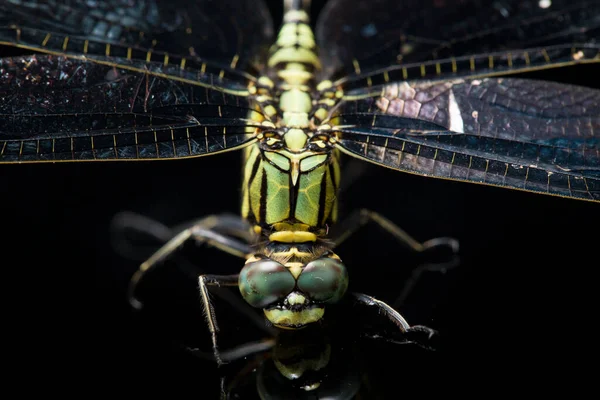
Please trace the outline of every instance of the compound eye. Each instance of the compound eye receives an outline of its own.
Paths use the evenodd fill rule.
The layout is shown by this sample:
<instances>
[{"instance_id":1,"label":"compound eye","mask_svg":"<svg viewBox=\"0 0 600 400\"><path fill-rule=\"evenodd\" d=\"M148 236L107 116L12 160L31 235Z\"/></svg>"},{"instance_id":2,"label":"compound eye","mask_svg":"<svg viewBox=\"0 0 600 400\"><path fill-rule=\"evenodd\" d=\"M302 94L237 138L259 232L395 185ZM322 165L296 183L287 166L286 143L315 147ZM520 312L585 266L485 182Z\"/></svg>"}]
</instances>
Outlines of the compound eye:
<instances>
[{"instance_id":1,"label":"compound eye","mask_svg":"<svg viewBox=\"0 0 600 400\"><path fill-rule=\"evenodd\" d=\"M334 303L340 300L345 293L348 285L348 276L346 268L339 260L326 257L311 262L306 265L298 279L297 285L300 290L308 295L311 300L327 303Z\"/></svg>"},{"instance_id":2,"label":"compound eye","mask_svg":"<svg viewBox=\"0 0 600 400\"><path fill-rule=\"evenodd\" d=\"M278 262L268 259L264 259L246 264L240 273L238 284L239 289L244 299L251 305L258 308L263 308L284 298L294 289L296 283L294 278L287 268Z\"/></svg>"}]
</instances>

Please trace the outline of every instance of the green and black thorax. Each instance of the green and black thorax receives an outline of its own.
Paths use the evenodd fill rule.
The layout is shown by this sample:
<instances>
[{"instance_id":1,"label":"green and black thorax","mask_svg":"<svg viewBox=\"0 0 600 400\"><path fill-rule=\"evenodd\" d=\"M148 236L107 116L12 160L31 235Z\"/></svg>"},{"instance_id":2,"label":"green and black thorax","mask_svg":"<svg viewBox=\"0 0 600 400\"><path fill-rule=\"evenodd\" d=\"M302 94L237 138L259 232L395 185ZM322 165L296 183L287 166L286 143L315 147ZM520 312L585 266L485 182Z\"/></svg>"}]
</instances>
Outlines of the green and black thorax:
<instances>
[{"instance_id":1,"label":"green and black thorax","mask_svg":"<svg viewBox=\"0 0 600 400\"><path fill-rule=\"evenodd\" d=\"M257 136L257 143L245 149L243 181L242 216L247 219L270 241L291 243L314 242L326 234L328 226L337 220L337 193L340 177L338 155L334 148L335 139L327 132L331 127L324 123L342 93L333 88L330 81L316 82L316 76L321 67L313 32L309 25L308 14L299 8L286 11L276 43L272 46L267 64L267 73L250 86L255 108L261 113L252 113L250 118L259 118L263 128Z\"/></svg>"}]
</instances>

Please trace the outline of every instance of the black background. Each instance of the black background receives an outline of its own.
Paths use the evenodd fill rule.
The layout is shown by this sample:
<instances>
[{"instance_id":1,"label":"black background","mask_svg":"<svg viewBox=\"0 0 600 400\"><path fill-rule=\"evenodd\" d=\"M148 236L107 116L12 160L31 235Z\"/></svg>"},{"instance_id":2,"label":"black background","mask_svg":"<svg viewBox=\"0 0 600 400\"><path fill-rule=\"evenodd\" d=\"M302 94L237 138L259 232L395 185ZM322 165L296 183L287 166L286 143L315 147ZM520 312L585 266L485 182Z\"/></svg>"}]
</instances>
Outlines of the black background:
<instances>
[{"instance_id":1,"label":"black background","mask_svg":"<svg viewBox=\"0 0 600 400\"><path fill-rule=\"evenodd\" d=\"M11 370L21 377L49 378L62 389L76 383L72 373L81 372L94 383L85 390L130 390L137 393L167 388L173 397L217 398L220 374L229 374L242 364L218 371L213 362L200 360L181 349L181 344L199 345L204 351L210 348L194 280L172 266L159 270L143 285L148 307L139 314L129 308L126 297L127 282L139 263L119 257L110 244L109 223L117 212L130 209L172 226L205 215L239 211L241 157L239 152L185 161L158 162L3 165L1 175L3 289L6 295L3 318L7 353L17 354ZM361 173L353 176L341 199L342 213L362 206L384 214L420 241L444 235L460 239L461 265L445 274L427 274L401 310L411 323L426 324L440 331L443 346L434 354L408 349L404 346L373 346L369 360L380 375L380 384L389 384L390 393L412 389L420 393L441 390L458 393L515 389L518 382L536 393L586 381L587 367L581 363L596 354L594 325L597 308L595 271L598 267L598 204L462 183L413 176L345 159L347 168ZM410 255L377 227L370 225L343 244L337 251L349 268L352 288L390 302L395 298L413 266ZM228 345L262 337L237 311L217 301L218 317ZM207 273L237 273L243 261L211 249L187 248L189 256ZM600 88L597 66L590 65L536 73L527 76ZM66 360L76 354L76 361Z\"/></svg>"}]
</instances>

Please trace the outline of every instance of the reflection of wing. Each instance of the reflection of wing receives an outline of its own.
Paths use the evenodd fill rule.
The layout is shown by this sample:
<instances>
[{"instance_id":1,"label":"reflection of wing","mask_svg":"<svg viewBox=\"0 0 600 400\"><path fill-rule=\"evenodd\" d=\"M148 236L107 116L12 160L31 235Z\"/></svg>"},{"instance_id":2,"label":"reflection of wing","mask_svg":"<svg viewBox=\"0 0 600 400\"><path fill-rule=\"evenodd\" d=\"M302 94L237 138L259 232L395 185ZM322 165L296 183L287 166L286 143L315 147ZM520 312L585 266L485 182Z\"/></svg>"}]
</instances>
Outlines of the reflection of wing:
<instances>
[{"instance_id":1,"label":"reflection of wing","mask_svg":"<svg viewBox=\"0 0 600 400\"><path fill-rule=\"evenodd\" d=\"M30 48L37 52L52 52L117 56L164 62L166 57L178 65L183 57L187 58L187 63L201 63L208 59L219 65L242 69L255 62L272 40L273 29L268 10L262 0L207 0L197 1L175 0L116 0L93 2L81 0L66 3L14 0L8 0L0 4L0 43Z\"/></svg>"},{"instance_id":2,"label":"reflection of wing","mask_svg":"<svg viewBox=\"0 0 600 400\"><path fill-rule=\"evenodd\" d=\"M423 175L474 182L590 200L600 200L600 90L526 79L489 78L481 80L462 80L391 84L382 87L379 96L342 102L338 111L340 116L331 121L339 137L339 148L347 154L395 169Z\"/></svg>"},{"instance_id":3,"label":"reflection of wing","mask_svg":"<svg viewBox=\"0 0 600 400\"><path fill-rule=\"evenodd\" d=\"M229 150L250 144L254 137L253 123L248 120L248 98L224 93L220 87L215 91L213 81L218 78L192 71L183 72L179 68L114 58L114 64L70 56L38 55L0 59L0 162L118 159L181 158ZM240 86L222 79L218 83L232 90Z\"/></svg>"},{"instance_id":4,"label":"reflection of wing","mask_svg":"<svg viewBox=\"0 0 600 400\"><path fill-rule=\"evenodd\" d=\"M523 69L543 65L573 61L580 62L588 58L598 57L600 29L600 3L596 0L555 0L546 3L535 0L504 0L495 2L476 0L410 0L400 1L382 0L356 1L351 5L345 0L333 0L327 4L317 23L317 39L321 48L328 49L322 56L330 69L324 72L329 75L340 68L346 73L367 75L378 68L388 68L391 80L409 79L420 77L432 78L441 74L483 74L487 72ZM389 68L390 64L408 65L408 71L401 68ZM448 59L446 63L441 63L420 64L439 59ZM528 52L509 52L529 48ZM470 55L485 54L471 60ZM541 7L550 3L548 8Z\"/></svg>"}]
</instances>

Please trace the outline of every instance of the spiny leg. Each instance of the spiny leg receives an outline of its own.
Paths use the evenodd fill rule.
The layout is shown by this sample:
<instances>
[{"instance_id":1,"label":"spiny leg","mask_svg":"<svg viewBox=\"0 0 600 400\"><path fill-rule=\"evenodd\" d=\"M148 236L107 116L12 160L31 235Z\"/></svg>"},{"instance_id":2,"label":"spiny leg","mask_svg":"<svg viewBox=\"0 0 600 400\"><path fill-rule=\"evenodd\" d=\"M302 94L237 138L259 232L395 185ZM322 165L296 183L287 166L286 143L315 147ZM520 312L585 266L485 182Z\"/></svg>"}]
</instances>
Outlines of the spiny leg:
<instances>
[{"instance_id":1,"label":"spiny leg","mask_svg":"<svg viewBox=\"0 0 600 400\"><path fill-rule=\"evenodd\" d=\"M226 230L232 227L230 217L225 218L220 216L210 216L199 221L194 225L182 231L176 235L160 248L149 258L141 264L138 270L131 279L129 289L129 301L134 308L139 309L142 307L142 303L135 298L135 290L142 277L152 269L159 265L167 257L174 252L189 239L193 239L200 243L205 243L224 251L242 258L252 251L249 244L222 234L217 231L222 230Z\"/></svg>"},{"instance_id":2,"label":"spiny leg","mask_svg":"<svg viewBox=\"0 0 600 400\"><path fill-rule=\"evenodd\" d=\"M450 260L440 263L424 263L417 268L413 270L411 277L405 284L398 299L393 303L395 307L400 306L425 271L440 271L444 272L449 269L458 265L458 258L457 254L459 247L458 240L446 237L436 238L420 243L391 221L380 214L366 209L361 209L354 212L334 229L331 235L335 248L359 229L370 222L374 222L394 237L405 246L415 252L420 253L425 253L432 250L446 248L452 253Z\"/></svg>"},{"instance_id":3,"label":"spiny leg","mask_svg":"<svg viewBox=\"0 0 600 400\"><path fill-rule=\"evenodd\" d=\"M331 238L336 248L345 240L369 222L374 222L394 237L401 243L410 249L416 252L423 252L434 247L447 246L455 253L458 251L458 242L454 239L445 237L432 239L421 243L416 240L394 223L380 214L367 209L361 209L355 211L348 217L331 230Z\"/></svg>"},{"instance_id":4,"label":"spiny leg","mask_svg":"<svg viewBox=\"0 0 600 400\"><path fill-rule=\"evenodd\" d=\"M207 322L211 336L213 352L216 362L220 365L224 364L220 356L217 344L217 333L219 329L217 324L215 311L209 296L208 286L237 286L238 284L239 275L226 275L222 276L218 275L199 275L199 288Z\"/></svg>"},{"instance_id":5,"label":"spiny leg","mask_svg":"<svg viewBox=\"0 0 600 400\"><path fill-rule=\"evenodd\" d=\"M368 306L377 307L380 313L382 313L399 328L402 333L415 332L421 332L426 333L429 339L434 336L437 332L430 328L420 325L410 326L403 316L393 308L384 302L376 299L374 297L360 293L352 293L355 300L359 303Z\"/></svg>"}]
</instances>

